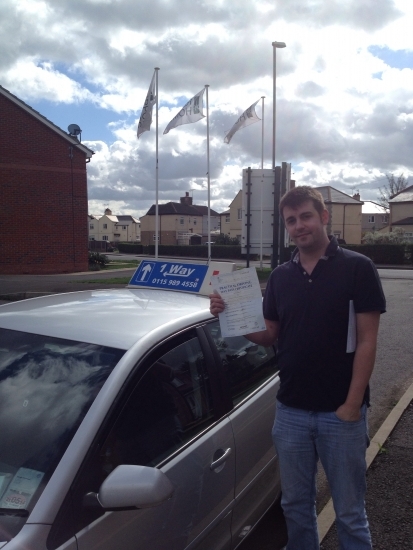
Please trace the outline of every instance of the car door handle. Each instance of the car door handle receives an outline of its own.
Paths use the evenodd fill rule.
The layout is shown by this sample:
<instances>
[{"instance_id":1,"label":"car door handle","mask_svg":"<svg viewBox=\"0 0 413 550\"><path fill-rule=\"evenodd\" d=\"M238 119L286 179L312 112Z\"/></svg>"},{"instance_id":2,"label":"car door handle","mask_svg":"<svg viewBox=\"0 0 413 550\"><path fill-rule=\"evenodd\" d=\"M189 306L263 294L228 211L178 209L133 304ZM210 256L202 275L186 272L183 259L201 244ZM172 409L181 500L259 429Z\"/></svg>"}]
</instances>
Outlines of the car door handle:
<instances>
[{"instance_id":1,"label":"car door handle","mask_svg":"<svg viewBox=\"0 0 413 550\"><path fill-rule=\"evenodd\" d=\"M210 468L212 470L214 470L224 463L227 460L230 455L232 451L232 449L231 448L227 448L219 458L215 460L211 463Z\"/></svg>"}]
</instances>

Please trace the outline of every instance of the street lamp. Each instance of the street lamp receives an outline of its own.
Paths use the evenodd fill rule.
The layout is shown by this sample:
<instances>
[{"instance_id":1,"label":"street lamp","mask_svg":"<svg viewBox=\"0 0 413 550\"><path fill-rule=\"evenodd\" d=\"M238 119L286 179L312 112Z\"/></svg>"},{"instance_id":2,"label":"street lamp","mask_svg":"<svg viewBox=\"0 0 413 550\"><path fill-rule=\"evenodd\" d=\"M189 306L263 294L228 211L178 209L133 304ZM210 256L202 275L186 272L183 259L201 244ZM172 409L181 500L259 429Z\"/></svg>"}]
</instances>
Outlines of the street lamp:
<instances>
[{"instance_id":1,"label":"street lamp","mask_svg":"<svg viewBox=\"0 0 413 550\"><path fill-rule=\"evenodd\" d=\"M274 207L273 230L273 250L271 266L273 269L278 265L279 255L279 229L280 221L279 212L280 190L280 181L276 181L276 175L275 171L276 167L276 48L285 48L286 44L283 42L272 41L273 51L273 129L272 152L272 166L274 177Z\"/></svg>"},{"instance_id":2,"label":"street lamp","mask_svg":"<svg viewBox=\"0 0 413 550\"><path fill-rule=\"evenodd\" d=\"M275 154L276 150L276 48L285 48L286 44L284 42L280 42L274 41L276 42L272 42L273 50L273 150L272 167L274 171L276 164Z\"/></svg>"}]
</instances>

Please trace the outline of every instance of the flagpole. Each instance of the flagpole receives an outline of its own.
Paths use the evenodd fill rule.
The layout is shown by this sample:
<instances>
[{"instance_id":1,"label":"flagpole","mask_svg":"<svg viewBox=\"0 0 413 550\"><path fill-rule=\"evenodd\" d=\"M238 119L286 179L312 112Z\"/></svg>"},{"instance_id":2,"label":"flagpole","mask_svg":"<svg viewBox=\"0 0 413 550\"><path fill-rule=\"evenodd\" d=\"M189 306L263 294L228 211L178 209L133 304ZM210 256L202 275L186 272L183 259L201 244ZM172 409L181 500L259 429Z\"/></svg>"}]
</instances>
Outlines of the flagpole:
<instances>
[{"instance_id":1,"label":"flagpole","mask_svg":"<svg viewBox=\"0 0 413 550\"><path fill-rule=\"evenodd\" d=\"M210 203L210 170L209 147L209 106L208 91L209 85L205 85L206 93L206 110L207 116L206 114L207 122L207 178L208 200L208 216L207 220L208 242L208 264L211 259L211 226Z\"/></svg>"},{"instance_id":2,"label":"flagpole","mask_svg":"<svg viewBox=\"0 0 413 550\"><path fill-rule=\"evenodd\" d=\"M159 68L155 67L155 78L156 100L156 192L155 215L155 259L158 260L158 252L159 230L159 212L158 201L159 174L158 151L158 74Z\"/></svg>"},{"instance_id":3,"label":"flagpole","mask_svg":"<svg viewBox=\"0 0 413 550\"><path fill-rule=\"evenodd\" d=\"M264 268L263 267L263 194L264 176L263 172L264 162L264 102L265 96L262 96L262 140L261 163L262 176L261 185L261 200L260 233L260 269Z\"/></svg>"}]
</instances>

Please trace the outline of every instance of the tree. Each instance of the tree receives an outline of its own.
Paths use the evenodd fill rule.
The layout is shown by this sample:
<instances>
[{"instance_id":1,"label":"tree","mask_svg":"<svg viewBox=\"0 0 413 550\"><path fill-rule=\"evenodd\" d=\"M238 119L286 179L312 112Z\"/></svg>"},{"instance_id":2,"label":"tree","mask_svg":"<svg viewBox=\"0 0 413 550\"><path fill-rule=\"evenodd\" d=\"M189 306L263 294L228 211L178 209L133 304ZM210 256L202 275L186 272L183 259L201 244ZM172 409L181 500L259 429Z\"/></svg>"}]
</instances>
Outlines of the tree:
<instances>
[{"instance_id":1,"label":"tree","mask_svg":"<svg viewBox=\"0 0 413 550\"><path fill-rule=\"evenodd\" d=\"M398 176L396 176L392 173L386 174L386 176L388 183L383 186L379 188L379 193L378 204L384 208L389 212L389 200L402 191L408 187L408 178L405 178L403 172Z\"/></svg>"}]
</instances>

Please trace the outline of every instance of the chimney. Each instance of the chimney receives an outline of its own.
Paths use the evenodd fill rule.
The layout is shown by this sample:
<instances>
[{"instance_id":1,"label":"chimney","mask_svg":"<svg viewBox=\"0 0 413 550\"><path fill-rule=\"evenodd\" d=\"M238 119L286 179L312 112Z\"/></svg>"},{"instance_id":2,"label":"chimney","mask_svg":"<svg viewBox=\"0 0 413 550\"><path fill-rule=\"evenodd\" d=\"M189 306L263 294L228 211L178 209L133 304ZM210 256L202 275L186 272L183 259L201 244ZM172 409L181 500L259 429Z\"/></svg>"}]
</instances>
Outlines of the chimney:
<instances>
[{"instance_id":1,"label":"chimney","mask_svg":"<svg viewBox=\"0 0 413 550\"><path fill-rule=\"evenodd\" d=\"M186 192L185 195L185 197L181 197L180 200L180 202L181 204L192 205L192 197L189 196L189 192Z\"/></svg>"},{"instance_id":2,"label":"chimney","mask_svg":"<svg viewBox=\"0 0 413 550\"><path fill-rule=\"evenodd\" d=\"M358 201L360 201L360 193L358 192L354 194L352 198Z\"/></svg>"}]
</instances>

